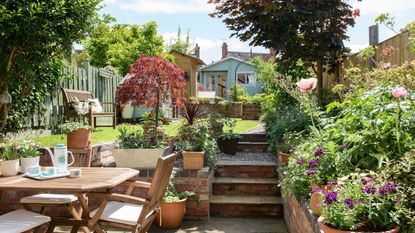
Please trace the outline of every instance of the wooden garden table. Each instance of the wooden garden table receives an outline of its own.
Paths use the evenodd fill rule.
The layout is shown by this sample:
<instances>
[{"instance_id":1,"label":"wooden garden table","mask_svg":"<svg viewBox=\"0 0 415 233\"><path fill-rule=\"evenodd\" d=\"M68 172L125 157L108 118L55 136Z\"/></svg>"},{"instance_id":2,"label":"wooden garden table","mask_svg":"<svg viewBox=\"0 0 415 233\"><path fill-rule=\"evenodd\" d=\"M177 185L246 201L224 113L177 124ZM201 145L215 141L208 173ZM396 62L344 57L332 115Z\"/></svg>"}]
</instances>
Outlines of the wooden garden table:
<instances>
[{"instance_id":1,"label":"wooden garden table","mask_svg":"<svg viewBox=\"0 0 415 233\"><path fill-rule=\"evenodd\" d=\"M24 177L21 175L9 177L4 177L0 176L0 191L5 190L21 190L39 192L56 192L76 195L80 203L82 210L82 216L73 216L74 220L68 220L56 219L55 222L69 224L73 226L88 226L83 228L86 232L92 229L98 232L102 232L102 228L97 223L106 207L107 201L103 199L98 210L92 218L89 217L90 212L85 194L92 192L100 192L106 194L112 193L116 187L126 181L131 179L139 174L138 170L127 168L80 168L82 171L82 175L77 178L66 177L40 181Z\"/></svg>"}]
</instances>

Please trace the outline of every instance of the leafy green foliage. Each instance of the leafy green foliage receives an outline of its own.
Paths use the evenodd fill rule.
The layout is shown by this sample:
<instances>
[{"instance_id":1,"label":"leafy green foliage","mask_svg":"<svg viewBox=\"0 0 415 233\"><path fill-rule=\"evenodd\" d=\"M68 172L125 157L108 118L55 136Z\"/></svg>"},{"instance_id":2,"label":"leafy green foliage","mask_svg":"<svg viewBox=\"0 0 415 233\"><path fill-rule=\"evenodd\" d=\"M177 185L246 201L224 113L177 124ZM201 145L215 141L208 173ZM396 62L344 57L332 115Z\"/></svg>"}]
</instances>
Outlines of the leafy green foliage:
<instances>
[{"instance_id":1,"label":"leafy green foliage","mask_svg":"<svg viewBox=\"0 0 415 233\"><path fill-rule=\"evenodd\" d=\"M196 197L196 194L193 192L187 191L179 193L176 189L174 185L173 181L175 177L175 171L173 171L170 177L169 183L165 192L164 196L162 200L164 202L173 202L182 200L187 198Z\"/></svg>"},{"instance_id":2,"label":"leafy green foliage","mask_svg":"<svg viewBox=\"0 0 415 233\"><path fill-rule=\"evenodd\" d=\"M1 153L1 158L4 160L15 160L19 158L19 154L16 145L10 143L3 146Z\"/></svg>"},{"instance_id":3,"label":"leafy green foliage","mask_svg":"<svg viewBox=\"0 0 415 233\"><path fill-rule=\"evenodd\" d=\"M157 24L152 21L142 25L118 24L109 25L115 21L115 19L104 16L104 19L95 27L90 36L85 42L85 47L91 59L91 64L98 67L102 67L108 65L115 67L121 75L125 75L128 71L129 65L134 63L137 59L143 55L154 56L161 56L166 57L164 50L163 40L161 36L157 35Z\"/></svg>"},{"instance_id":4,"label":"leafy green foliage","mask_svg":"<svg viewBox=\"0 0 415 233\"><path fill-rule=\"evenodd\" d=\"M184 40L182 38L181 29L180 27L178 28L177 37L175 38L171 38L170 42L167 45L167 51L169 52L174 50L180 52L184 54L189 54L193 53L193 45L190 41L190 31L188 31Z\"/></svg>"},{"instance_id":5,"label":"leafy green foliage","mask_svg":"<svg viewBox=\"0 0 415 233\"><path fill-rule=\"evenodd\" d=\"M92 127L84 123L78 122L69 122L59 125L58 127L61 131L62 134L67 134L74 131L81 129L92 129Z\"/></svg>"},{"instance_id":6,"label":"leafy green foliage","mask_svg":"<svg viewBox=\"0 0 415 233\"><path fill-rule=\"evenodd\" d=\"M232 86L230 90L230 100L236 102L246 102L246 97L248 94L246 92L245 88L242 87L237 84L233 86Z\"/></svg>"},{"instance_id":7,"label":"leafy green foliage","mask_svg":"<svg viewBox=\"0 0 415 233\"><path fill-rule=\"evenodd\" d=\"M45 110L39 107L52 90L56 89L63 72L62 54L69 49L74 41L79 42L86 34L97 19L98 4L102 0L93 0L89 1L79 0L68 1L64 0L36 0L22 1L6 0L0 2L0 58L0 93L10 92L13 99L12 105L6 105L0 104L0 130L7 126L4 131L15 131L25 126L27 116L33 114L37 109L41 115Z\"/></svg>"},{"instance_id":8,"label":"leafy green foliage","mask_svg":"<svg viewBox=\"0 0 415 233\"><path fill-rule=\"evenodd\" d=\"M121 149L140 149L138 148L146 149L160 149L164 147L164 143L161 135L159 134L152 134L144 135L143 130L140 128L132 126L133 125L124 124L117 127L119 132L118 141Z\"/></svg>"},{"instance_id":9,"label":"leafy green foliage","mask_svg":"<svg viewBox=\"0 0 415 233\"><path fill-rule=\"evenodd\" d=\"M22 141L24 142L20 144L20 148L19 151L20 157L25 158L29 158L38 156L42 153L39 152L40 145L35 143L31 141Z\"/></svg>"}]
</instances>

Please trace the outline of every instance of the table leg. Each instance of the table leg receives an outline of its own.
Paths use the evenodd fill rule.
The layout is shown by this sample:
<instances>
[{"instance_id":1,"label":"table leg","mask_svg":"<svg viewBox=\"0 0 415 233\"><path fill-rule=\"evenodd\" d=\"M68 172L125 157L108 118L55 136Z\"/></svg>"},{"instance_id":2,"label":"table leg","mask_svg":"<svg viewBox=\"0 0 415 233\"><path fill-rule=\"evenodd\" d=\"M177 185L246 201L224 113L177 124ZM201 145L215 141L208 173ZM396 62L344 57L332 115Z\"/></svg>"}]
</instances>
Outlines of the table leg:
<instances>
[{"instance_id":1,"label":"table leg","mask_svg":"<svg viewBox=\"0 0 415 233\"><path fill-rule=\"evenodd\" d=\"M66 206L69 212L75 220L82 220L82 217L80 213L76 210L75 206L71 204L71 205ZM86 225L80 228L82 228L83 232L88 233L90 233L91 232ZM79 225L74 225L71 232L77 232L79 228Z\"/></svg>"}]
</instances>

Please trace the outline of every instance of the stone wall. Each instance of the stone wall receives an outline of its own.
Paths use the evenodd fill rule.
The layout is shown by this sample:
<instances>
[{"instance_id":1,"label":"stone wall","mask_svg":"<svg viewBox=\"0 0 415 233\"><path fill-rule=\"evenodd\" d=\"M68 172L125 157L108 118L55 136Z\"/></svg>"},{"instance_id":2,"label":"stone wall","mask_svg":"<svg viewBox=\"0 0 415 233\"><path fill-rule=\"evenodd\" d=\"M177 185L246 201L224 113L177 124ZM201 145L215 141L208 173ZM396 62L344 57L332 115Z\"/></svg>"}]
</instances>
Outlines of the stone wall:
<instances>
[{"instance_id":1,"label":"stone wall","mask_svg":"<svg viewBox=\"0 0 415 233\"><path fill-rule=\"evenodd\" d=\"M285 221L290 233L319 233L320 231L319 227L317 223L317 217L311 211L309 207L309 200L300 199L294 196L287 194L283 194L284 217Z\"/></svg>"}]
</instances>

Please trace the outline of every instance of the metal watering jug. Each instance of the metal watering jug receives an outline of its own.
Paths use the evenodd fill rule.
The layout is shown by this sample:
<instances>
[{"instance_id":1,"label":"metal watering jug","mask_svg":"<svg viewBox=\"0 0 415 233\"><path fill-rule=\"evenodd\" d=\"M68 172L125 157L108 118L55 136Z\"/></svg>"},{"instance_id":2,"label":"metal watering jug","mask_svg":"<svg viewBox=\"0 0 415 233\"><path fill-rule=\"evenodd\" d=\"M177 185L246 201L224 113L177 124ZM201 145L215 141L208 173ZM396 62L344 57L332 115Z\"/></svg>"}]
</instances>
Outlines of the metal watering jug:
<instances>
[{"instance_id":1,"label":"metal watering jug","mask_svg":"<svg viewBox=\"0 0 415 233\"><path fill-rule=\"evenodd\" d=\"M54 154L49 148L45 148L45 150L49 153L53 166L56 167L58 175L59 174L63 174L68 172L68 166L71 166L74 162L75 161L72 152L68 151L65 145L63 144L57 144L54 148ZM71 156L72 161L69 165L68 163L68 154Z\"/></svg>"}]
</instances>

